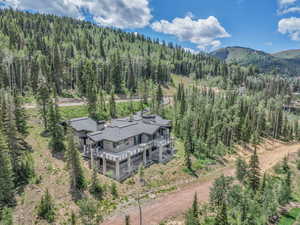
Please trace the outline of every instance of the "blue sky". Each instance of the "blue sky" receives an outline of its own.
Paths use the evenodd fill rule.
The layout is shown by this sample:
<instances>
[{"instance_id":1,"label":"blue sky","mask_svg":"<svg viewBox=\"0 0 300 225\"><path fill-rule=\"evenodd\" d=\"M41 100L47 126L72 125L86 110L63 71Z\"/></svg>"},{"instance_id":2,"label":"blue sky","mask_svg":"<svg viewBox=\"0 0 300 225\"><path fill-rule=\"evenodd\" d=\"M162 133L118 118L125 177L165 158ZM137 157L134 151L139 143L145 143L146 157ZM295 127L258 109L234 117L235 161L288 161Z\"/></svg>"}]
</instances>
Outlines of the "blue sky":
<instances>
[{"instance_id":1,"label":"blue sky","mask_svg":"<svg viewBox=\"0 0 300 225\"><path fill-rule=\"evenodd\" d=\"M138 32L154 38L159 38L168 42L171 41L196 51L202 50L206 51L210 51L217 48L229 46L242 46L262 50L268 52L275 52L288 49L300 49L300 0L50 0L0 0L1 7L10 7L22 10L31 10L43 13L53 13L59 15L69 16L74 18L91 20L101 26L109 26L121 28L127 31Z\"/></svg>"}]
</instances>

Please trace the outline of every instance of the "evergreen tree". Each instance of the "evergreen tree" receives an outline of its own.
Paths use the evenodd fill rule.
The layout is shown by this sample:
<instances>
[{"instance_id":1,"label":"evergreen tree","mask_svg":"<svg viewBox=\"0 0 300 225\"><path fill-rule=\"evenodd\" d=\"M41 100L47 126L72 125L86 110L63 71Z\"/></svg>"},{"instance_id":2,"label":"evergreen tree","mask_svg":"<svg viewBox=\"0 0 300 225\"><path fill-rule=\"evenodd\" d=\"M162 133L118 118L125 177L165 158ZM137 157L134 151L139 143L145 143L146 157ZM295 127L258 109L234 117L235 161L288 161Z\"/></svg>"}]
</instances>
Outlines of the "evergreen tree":
<instances>
[{"instance_id":1,"label":"evergreen tree","mask_svg":"<svg viewBox=\"0 0 300 225\"><path fill-rule=\"evenodd\" d=\"M78 223L77 224L77 219L76 214L72 211L70 219L70 224L73 225L77 225Z\"/></svg>"},{"instance_id":2,"label":"evergreen tree","mask_svg":"<svg viewBox=\"0 0 300 225\"><path fill-rule=\"evenodd\" d=\"M156 91L156 113L159 114L161 113L162 108L161 104L162 105L164 100L163 97L164 99L162 88L160 84L159 84Z\"/></svg>"},{"instance_id":3,"label":"evergreen tree","mask_svg":"<svg viewBox=\"0 0 300 225\"><path fill-rule=\"evenodd\" d=\"M117 114L116 107L115 97L114 93L114 89L112 89L110 94L109 105L109 113L111 118L116 118Z\"/></svg>"},{"instance_id":4,"label":"evergreen tree","mask_svg":"<svg viewBox=\"0 0 300 225\"><path fill-rule=\"evenodd\" d=\"M192 209L189 209L185 215L185 225L200 225L199 221L198 221L197 217L194 216Z\"/></svg>"},{"instance_id":5,"label":"evergreen tree","mask_svg":"<svg viewBox=\"0 0 300 225\"><path fill-rule=\"evenodd\" d=\"M55 206L53 201L52 197L47 189L44 195L43 195L39 204L37 207L37 214L40 219L43 219L49 222L50 223L54 222L56 214Z\"/></svg>"},{"instance_id":6,"label":"evergreen tree","mask_svg":"<svg viewBox=\"0 0 300 225\"><path fill-rule=\"evenodd\" d=\"M28 134L28 126L26 120L26 116L25 109L22 107L21 98L19 95L16 95L14 98L15 110L14 114L15 112L16 123L17 131L24 136L27 136Z\"/></svg>"},{"instance_id":7,"label":"evergreen tree","mask_svg":"<svg viewBox=\"0 0 300 225\"><path fill-rule=\"evenodd\" d=\"M259 161L256 149L255 149L251 157L249 165L248 177L248 181L249 185L253 192L255 192L259 189L260 183L260 174Z\"/></svg>"},{"instance_id":8,"label":"evergreen tree","mask_svg":"<svg viewBox=\"0 0 300 225\"><path fill-rule=\"evenodd\" d=\"M236 177L241 183L244 182L245 177L246 179L247 174L248 166L246 162L242 159L239 157L236 162Z\"/></svg>"},{"instance_id":9,"label":"evergreen tree","mask_svg":"<svg viewBox=\"0 0 300 225\"><path fill-rule=\"evenodd\" d=\"M37 102L39 106L39 112L41 116L43 122L44 128L46 131L48 128L48 108L51 101L50 100L50 92L48 87L46 83L42 81L38 89L37 98Z\"/></svg>"},{"instance_id":10,"label":"evergreen tree","mask_svg":"<svg viewBox=\"0 0 300 225\"><path fill-rule=\"evenodd\" d=\"M64 137L63 132L63 128L60 124L60 115L58 105L55 103L50 103L49 116L49 126L50 138L49 146L54 153L64 151L65 149L64 142L63 144Z\"/></svg>"},{"instance_id":11,"label":"evergreen tree","mask_svg":"<svg viewBox=\"0 0 300 225\"><path fill-rule=\"evenodd\" d=\"M193 151L194 147L193 146L192 134L191 127L192 126L191 119L188 119L187 128L187 130L184 142L184 156L185 166L190 170L192 170L192 166L191 155Z\"/></svg>"},{"instance_id":12,"label":"evergreen tree","mask_svg":"<svg viewBox=\"0 0 300 225\"><path fill-rule=\"evenodd\" d=\"M5 207L2 211L2 214L0 210L0 224L3 225L13 225L13 220L12 209L10 208Z\"/></svg>"},{"instance_id":13,"label":"evergreen tree","mask_svg":"<svg viewBox=\"0 0 300 225\"><path fill-rule=\"evenodd\" d=\"M69 171L71 183L71 188L75 193L78 192L85 190L86 186L86 182L80 160L80 154L74 143L74 134L70 131L72 130L68 130L67 141L67 147L66 156L67 164Z\"/></svg>"},{"instance_id":14,"label":"evergreen tree","mask_svg":"<svg viewBox=\"0 0 300 225\"><path fill-rule=\"evenodd\" d=\"M227 213L227 208L225 203L222 203L221 207L218 209L214 224L215 225L229 225Z\"/></svg>"},{"instance_id":15,"label":"evergreen tree","mask_svg":"<svg viewBox=\"0 0 300 225\"><path fill-rule=\"evenodd\" d=\"M130 225L130 217L131 216L127 215L125 217L125 225Z\"/></svg>"},{"instance_id":16,"label":"evergreen tree","mask_svg":"<svg viewBox=\"0 0 300 225\"><path fill-rule=\"evenodd\" d=\"M5 207L8 206L12 206L15 204L15 200L14 193L15 193L13 177L13 169L12 167L11 160L8 147L6 143L3 135L1 131L0 132L0 209Z\"/></svg>"},{"instance_id":17,"label":"evergreen tree","mask_svg":"<svg viewBox=\"0 0 300 225\"><path fill-rule=\"evenodd\" d=\"M292 189L291 172L292 171L288 171L284 178L284 179L281 184L281 189L279 195L280 193L279 200L280 204L283 205L289 203L289 202L291 199Z\"/></svg>"},{"instance_id":18,"label":"evergreen tree","mask_svg":"<svg viewBox=\"0 0 300 225\"><path fill-rule=\"evenodd\" d=\"M90 189L90 193L94 195L96 198L101 199L102 199L103 195L103 190L99 182L98 178L97 174L98 175L97 169L95 165L93 167L93 172L91 184Z\"/></svg>"},{"instance_id":19,"label":"evergreen tree","mask_svg":"<svg viewBox=\"0 0 300 225\"><path fill-rule=\"evenodd\" d=\"M199 209L198 204L197 193L195 193L194 196L192 207L192 211L195 218L198 218Z\"/></svg>"},{"instance_id":20,"label":"evergreen tree","mask_svg":"<svg viewBox=\"0 0 300 225\"><path fill-rule=\"evenodd\" d=\"M97 201L92 199L83 199L78 202L79 209L80 207L80 212L79 212L82 224L85 225L100 225L103 220L102 212L100 209L100 202Z\"/></svg>"},{"instance_id":21,"label":"evergreen tree","mask_svg":"<svg viewBox=\"0 0 300 225\"><path fill-rule=\"evenodd\" d=\"M286 174L290 171L290 168L288 164L288 156L285 156L283 160L282 167L283 172Z\"/></svg>"}]
</instances>

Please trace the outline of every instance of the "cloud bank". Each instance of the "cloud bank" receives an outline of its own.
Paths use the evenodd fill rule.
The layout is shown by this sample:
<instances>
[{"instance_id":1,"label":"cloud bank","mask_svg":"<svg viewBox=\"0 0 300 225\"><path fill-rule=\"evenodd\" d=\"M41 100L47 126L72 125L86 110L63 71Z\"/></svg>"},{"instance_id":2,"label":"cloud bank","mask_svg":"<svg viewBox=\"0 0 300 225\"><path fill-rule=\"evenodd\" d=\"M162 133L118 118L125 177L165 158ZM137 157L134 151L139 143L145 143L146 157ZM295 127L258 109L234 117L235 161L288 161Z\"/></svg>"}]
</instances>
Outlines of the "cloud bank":
<instances>
[{"instance_id":1,"label":"cloud bank","mask_svg":"<svg viewBox=\"0 0 300 225\"><path fill-rule=\"evenodd\" d=\"M221 25L216 17L211 16L206 19L202 19L194 20L191 15L187 15L186 17L182 18L176 18L171 21L162 20L152 23L151 27L156 31L176 36L180 41L188 41L196 44L199 49L205 50L209 50L217 48L221 45L221 41L217 39L230 37L230 34L226 32L226 31Z\"/></svg>"},{"instance_id":2,"label":"cloud bank","mask_svg":"<svg viewBox=\"0 0 300 225\"><path fill-rule=\"evenodd\" d=\"M288 34L291 39L296 41L300 41L300 18L293 17L289 18L281 19L278 24L278 31L283 34Z\"/></svg>"},{"instance_id":3,"label":"cloud bank","mask_svg":"<svg viewBox=\"0 0 300 225\"><path fill-rule=\"evenodd\" d=\"M5 0L5 4L15 9L24 10L31 10L33 9L41 13L52 14L63 16L67 16L79 19L85 19L85 13L90 14L95 23L106 26L111 26L119 28L141 28L147 26L152 18L151 11L149 7L149 0L38 0Z\"/></svg>"}]
</instances>

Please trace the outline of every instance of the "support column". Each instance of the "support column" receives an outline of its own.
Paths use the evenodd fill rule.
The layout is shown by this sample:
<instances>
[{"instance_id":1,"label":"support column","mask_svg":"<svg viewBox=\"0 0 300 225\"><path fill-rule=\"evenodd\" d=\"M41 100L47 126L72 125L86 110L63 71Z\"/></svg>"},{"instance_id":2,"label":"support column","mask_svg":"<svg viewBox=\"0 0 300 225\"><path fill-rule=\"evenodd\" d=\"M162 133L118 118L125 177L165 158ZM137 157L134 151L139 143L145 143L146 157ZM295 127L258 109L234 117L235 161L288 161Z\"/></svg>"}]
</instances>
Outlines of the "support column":
<instances>
[{"instance_id":1,"label":"support column","mask_svg":"<svg viewBox=\"0 0 300 225\"><path fill-rule=\"evenodd\" d=\"M87 149L86 145L83 145L83 148L84 156L86 156L86 147Z\"/></svg>"},{"instance_id":2,"label":"support column","mask_svg":"<svg viewBox=\"0 0 300 225\"><path fill-rule=\"evenodd\" d=\"M106 175L107 167L106 160L106 156L107 155L103 154L103 172L102 170L103 175Z\"/></svg>"},{"instance_id":3,"label":"support column","mask_svg":"<svg viewBox=\"0 0 300 225\"><path fill-rule=\"evenodd\" d=\"M127 155L127 163L128 167L128 171L131 175L132 170L131 163L131 155L129 152Z\"/></svg>"},{"instance_id":4,"label":"support column","mask_svg":"<svg viewBox=\"0 0 300 225\"><path fill-rule=\"evenodd\" d=\"M152 147L148 150L149 152L149 160L152 161L153 160L153 156Z\"/></svg>"},{"instance_id":5,"label":"support column","mask_svg":"<svg viewBox=\"0 0 300 225\"><path fill-rule=\"evenodd\" d=\"M144 147L143 154L143 160L145 167L147 163L147 154L146 156L147 149L148 148Z\"/></svg>"},{"instance_id":6,"label":"support column","mask_svg":"<svg viewBox=\"0 0 300 225\"><path fill-rule=\"evenodd\" d=\"M118 158L117 161L115 163L116 175L116 179L119 180L120 178L120 163Z\"/></svg>"},{"instance_id":7,"label":"support column","mask_svg":"<svg viewBox=\"0 0 300 225\"><path fill-rule=\"evenodd\" d=\"M94 150L91 146L90 151L90 169L93 169L94 163L94 153L93 155Z\"/></svg>"},{"instance_id":8,"label":"support column","mask_svg":"<svg viewBox=\"0 0 300 225\"><path fill-rule=\"evenodd\" d=\"M162 163L163 159L163 145L160 145L159 148L159 163Z\"/></svg>"}]
</instances>

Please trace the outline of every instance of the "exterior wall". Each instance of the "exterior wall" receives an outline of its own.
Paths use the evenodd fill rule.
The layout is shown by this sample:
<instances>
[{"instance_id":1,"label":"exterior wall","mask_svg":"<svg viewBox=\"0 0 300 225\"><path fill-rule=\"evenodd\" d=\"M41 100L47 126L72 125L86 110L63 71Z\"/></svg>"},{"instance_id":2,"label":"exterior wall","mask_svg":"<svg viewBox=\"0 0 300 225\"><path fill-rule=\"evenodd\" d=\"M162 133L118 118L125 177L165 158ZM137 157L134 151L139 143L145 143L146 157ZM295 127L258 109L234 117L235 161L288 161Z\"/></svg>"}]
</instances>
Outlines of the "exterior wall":
<instances>
[{"instance_id":1,"label":"exterior wall","mask_svg":"<svg viewBox=\"0 0 300 225\"><path fill-rule=\"evenodd\" d=\"M142 143L146 143L149 142L151 138L149 138L151 137L145 134L142 134L142 139L141 137Z\"/></svg>"},{"instance_id":2,"label":"exterior wall","mask_svg":"<svg viewBox=\"0 0 300 225\"><path fill-rule=\"evenodd\" d=\"M113 142L108 141L104 140L103 143L103 149L110 151L114 151L113 144Z\"/></svg>"},{"instance_id":3,"label":"exterior wall","mask_svg":"<svg viewBox=\"0 0 300 225\"><path fill-rule=\"evenodd\" d=\"M129 138L118 143L119 144L115 149L114 151L117 152L119 152L127 149L133 146L134 146L134 137L130 137L132 138Z\"/></svg>"}]
</instances>

